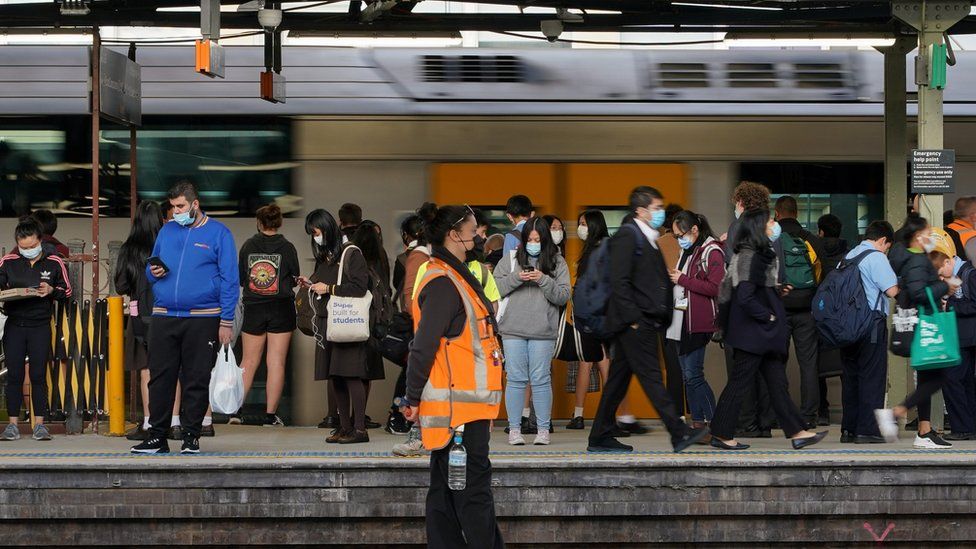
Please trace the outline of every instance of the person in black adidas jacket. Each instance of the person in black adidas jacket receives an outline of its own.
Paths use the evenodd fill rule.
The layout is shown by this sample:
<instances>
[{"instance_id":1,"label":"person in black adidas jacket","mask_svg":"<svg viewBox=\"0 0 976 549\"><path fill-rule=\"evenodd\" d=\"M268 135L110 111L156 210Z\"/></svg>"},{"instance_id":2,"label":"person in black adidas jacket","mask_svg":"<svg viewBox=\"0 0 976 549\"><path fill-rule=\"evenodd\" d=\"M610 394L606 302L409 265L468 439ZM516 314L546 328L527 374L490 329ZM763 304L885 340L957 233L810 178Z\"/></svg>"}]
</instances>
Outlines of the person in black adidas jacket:
<instances>
[{"instance_id":1,"label":"person in black adidas jacket","mask_svg":"<svg viewBox=\"0 0 976 549\"><path fill-rule=\"evenodd\" d=\"M22 391L28 355L31 363L30 376L34 424L33 439L50 441L51 437L43 422L48 410L46 378L47 364L52 339L51 320L55 310L54 301L72 296L65 265L58 255L43 251L41 241L43 234L40 225L33 219L25 219L18 224L14 231L19 253L5 255L0 261L0 290L19 288L34 288L37 296L2 303L7 318L4 328L3 341L7 369L6 398L9 424L0 436L4 440L15 440L20 438L17 422L23 398Z\"/></svg>"}]
</instances>

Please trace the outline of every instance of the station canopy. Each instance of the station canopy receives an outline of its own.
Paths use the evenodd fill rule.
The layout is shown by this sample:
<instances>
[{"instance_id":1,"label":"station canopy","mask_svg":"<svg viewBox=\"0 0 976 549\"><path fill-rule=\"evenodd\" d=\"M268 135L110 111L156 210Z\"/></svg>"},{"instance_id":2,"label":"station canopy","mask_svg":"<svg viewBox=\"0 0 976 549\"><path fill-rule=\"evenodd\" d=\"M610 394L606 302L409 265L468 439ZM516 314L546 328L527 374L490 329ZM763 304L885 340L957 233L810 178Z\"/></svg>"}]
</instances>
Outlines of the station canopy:
<instances>
[{"instance_id":1,"label":"station canopy","mask_svg":"<svg viewBox=\"0 0 976 549\"><path fill-rule=\"evenodd\" d=\"M543 22L559 19L573 32L719 32L764 33L783 35L819 35L850 36L915 34L913 29L893 16L893 2L864 0L844 1L770 0L741 1L575 0L453 0L450 9L440 13L414 9L419 2L396 0L338 0L314 2L220 0L225 7L246 4L254 9L239 11L222 11L219 25L223 29L260 29L255 12L258 8L281 9L285 11L278 30L331 33L377 32L403 35L468 31L539 32ZM104 26L123 27L200 27L200 0L50 0L46 2L9 0L0 6L0 31L21 32L34 28L39 29ZM976 33L976 17L969 15L947 31L953 34ZM969 14L969 2L928 2L926 10L963 9ZM916 0L908 3L922 7L923 1ZM329 12L314 9L328 4ZM478 7L465 10L461 4Z\"/></svg>"}]
</instances>

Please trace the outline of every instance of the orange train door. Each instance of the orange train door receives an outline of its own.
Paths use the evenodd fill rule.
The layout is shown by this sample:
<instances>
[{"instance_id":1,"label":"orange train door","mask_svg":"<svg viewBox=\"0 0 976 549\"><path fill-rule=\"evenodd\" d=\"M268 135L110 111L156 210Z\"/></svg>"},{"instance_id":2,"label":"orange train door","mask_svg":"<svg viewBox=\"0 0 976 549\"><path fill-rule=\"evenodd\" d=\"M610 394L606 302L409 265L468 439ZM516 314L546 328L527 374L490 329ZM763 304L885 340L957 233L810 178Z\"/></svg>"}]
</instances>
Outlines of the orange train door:
<instances>
[{"instance_id":1,"label":"orange train door","mask_svg":"<svg viewBox=\"0 0 976 549\"><path fill-rule=\"evenodd\" d=\"M513 194L524 194L530 197L538 213L552 213L563 219L567 234L567 258L571 271L575 274L575 263L581 251L581 242L575 236L578 214L588 208L615 210L625 208L629 191L640 184L657 187L665 195L666 201L687 205L689 166L682 164L628 163L583 163L575 164L523 163L444 163L431 165L431 200L439 204L465 204L502 207ZM566 392L566 364L556 361L553 370L553 418L566 419L571 417L575 403L575 396ZM629 395L633 413L639 417L654 418L659 417L637 383L632 383ZM585 417L594 417L600 393L588 394L585 403Z\"/></svg>"}]
</instances>

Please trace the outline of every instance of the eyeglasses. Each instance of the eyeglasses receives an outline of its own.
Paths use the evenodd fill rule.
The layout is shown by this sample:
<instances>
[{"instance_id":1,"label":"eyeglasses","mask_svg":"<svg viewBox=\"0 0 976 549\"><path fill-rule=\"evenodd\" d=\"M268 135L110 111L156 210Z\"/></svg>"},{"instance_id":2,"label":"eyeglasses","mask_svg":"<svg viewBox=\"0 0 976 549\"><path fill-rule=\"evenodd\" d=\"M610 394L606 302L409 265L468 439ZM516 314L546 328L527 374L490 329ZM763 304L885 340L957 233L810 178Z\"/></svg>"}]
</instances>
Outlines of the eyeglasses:
<instances>
[{"instance_id":1,"label":"eyeglasses","mask_svg":"<svg viewBox=\"0 0 976 549\"><path fill-rule=\"evenodd\" d=\"M470 216L475 218L475 213L472 208L468 204L463 204L466 211L462 217L452 224L452 228L457 226Z\"/></svg>"}]
</instances>

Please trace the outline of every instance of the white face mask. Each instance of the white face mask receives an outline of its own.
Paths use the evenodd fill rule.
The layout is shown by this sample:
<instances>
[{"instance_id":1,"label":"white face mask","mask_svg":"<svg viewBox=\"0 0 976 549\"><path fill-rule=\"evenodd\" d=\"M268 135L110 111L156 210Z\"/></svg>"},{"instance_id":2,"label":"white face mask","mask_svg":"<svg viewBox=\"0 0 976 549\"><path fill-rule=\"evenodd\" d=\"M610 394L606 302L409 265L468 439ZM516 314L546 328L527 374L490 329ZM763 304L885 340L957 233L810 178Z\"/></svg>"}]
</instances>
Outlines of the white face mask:
<instances>
[{"instance_id":1,"label":"white face mask","mask_svg":"<svg viewBox=\"0 0 976 549\"><path fill-rule=\"evenodd\" d=\"M38 257L42 252L42 248L39 243L36 247L30 248L21 248L20 253L24 258L29 259L34 259Z\"/></svg>"},{"instance_id":2,"label":"white face mask","mask_svg":"<svg viewBox=\"0 0 976 549\"><path fill-rule=\"evenodd\" d=\"M579 225L577 229L577 235L579 239L584 241L587 239L588 235L588 227L584 225Z\"/></svg>"},{"instance_id":3,"label":"white face mask","mask_svg":"<svg viewBox=\"0 0 976 549\"><path fill-rule=\"evenodd\" d=\"M321 235L314 236L313 239L315 243L319 246L323 246L324 244L324 236L320 234Z\"/></svg>"},{"instance_id":4,"label":"white face mask","mask_svg":"<svg viewBox=\"0 0 976 549\"><path fill-rule=\"evenodd\" d=\"M928 237L921 241L923 249L926 254L931 253L935 249L936 243L932 237Z\"/></svg>"},{"instance_id":5,"label":"white face mask","mask_svg":"<svg viewBox=\"0 0 976 549\"><path fill-rule=\"evenodd\" d=\"M554 244L558 245L562 242L564 237L564 233L561 229L557 231L551 231L552 240Z\"/></svg>"}]
</instances>

